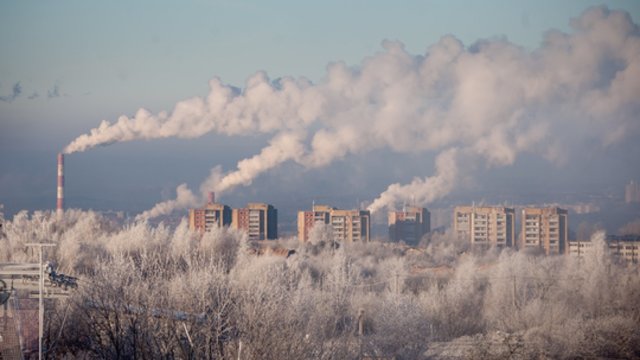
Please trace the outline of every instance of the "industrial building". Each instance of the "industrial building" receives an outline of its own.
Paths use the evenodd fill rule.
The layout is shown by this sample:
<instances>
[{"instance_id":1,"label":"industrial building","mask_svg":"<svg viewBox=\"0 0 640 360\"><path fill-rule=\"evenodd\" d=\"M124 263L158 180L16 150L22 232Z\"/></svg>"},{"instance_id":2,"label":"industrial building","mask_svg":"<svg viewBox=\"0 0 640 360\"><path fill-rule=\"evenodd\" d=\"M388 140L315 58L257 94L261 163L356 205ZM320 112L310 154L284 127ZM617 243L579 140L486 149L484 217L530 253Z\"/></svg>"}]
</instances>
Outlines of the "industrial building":
<instances>
[{"instance_id":1,"label":"industrial building","mask_svg":"<svg viewBox=\"0 0 640 360\"><path fill-rule=\"evenodd\" d=\"M421 240L424 235L430 232L430 212L425 208L413 206L407 206L409 207L404 207L402 211L390 211L388 214L389 240L393 242L398 242L402 241L410 245L417 245Z\"/></svg>"},{"instance_id":2,"label":"industrial building","mask_svg":"<svg viewBox=\"0 0 640 360\"><path fill-rule=\"evenodd\" d=\"M524 208L522 211L522 217L521 234L518 246L521 249L542 249L546 255L564 254L566 250L568 238L568 214L566 210L555 207L549 207L547 208Z\"/></svg>"},{"instance_id":3,"label":"industrial building","mask_svg":"<svg viewBox=\"0 0 640 360\"><path fill-rule=\"evenodd\" d=\"M459 238L468 240L474 246L482 248L496 247L501 248L514 246L515 234L515 210L512 208L501 207L471 206L457 206L454 211L454 232Z\"/></svg>"},{"instance_id":4,"label":"industrial building","mask_svg":"<svg viewBox=\"0 0 640 360\"><path fill-rule=\"evenodd\" d=\"M208 203L202 208L189 210L189 225L190 229L208 233L213 227L222 227L231 225L232 215L231 207L223 204L219 204L215 202L215 193L209 193Z\"/></svg>"},{"instance_id":5,"label":"industrial building","mask_svg":"<svg viewBox=\"0 0 640 360\"><path fill-rule=\"evenodd\" d=\"M370 239L370 212L365 210L342 210L324 205L314 205L311 211L298 211L298 238L301 242L305 242L309 240L309 233L315 224L320 223L330 225L334 241L341 242L368 242Z\"/></svg>"},{"instance_id":6,"label":"industrial building","mask_svg":"<svg viewBox=\"0 0 640 360\"><path fill-rule=\"evenodd\" d=\"M246 208L232 209L231 227L235 229L246 231L250 240L254 240L277 239L278 235L277 227L278 225L277 214L277 210L271 205L263 203L249 203Z\"/></svg>"}]
</instances>

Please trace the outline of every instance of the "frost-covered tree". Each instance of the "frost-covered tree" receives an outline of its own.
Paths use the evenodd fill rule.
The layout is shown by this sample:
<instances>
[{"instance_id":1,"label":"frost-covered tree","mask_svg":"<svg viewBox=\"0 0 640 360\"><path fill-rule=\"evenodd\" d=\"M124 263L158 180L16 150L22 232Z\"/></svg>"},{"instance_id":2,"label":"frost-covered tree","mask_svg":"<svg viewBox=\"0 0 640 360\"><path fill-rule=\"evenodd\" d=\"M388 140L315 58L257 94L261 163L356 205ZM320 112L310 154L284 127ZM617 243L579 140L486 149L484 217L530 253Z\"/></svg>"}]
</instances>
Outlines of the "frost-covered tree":
<instances>
[{"instance_id":1,"label":"frost-covered tree","mask_svg":"<svg viewBox=\"0 0 640 360\"><path fill-rule=\"evenodd\" d=\"M447 233L433 237L426 248L416 249L381 243L327 245L328 231L319 231L310 244L283 240L268 243L272 247L295 247L295 254L287 257L254 250L260 244L250 243L244 233L223 228L202 234L190 230L185 220L174 228L140 222L119 226L95 213L68 209L62 222L49 212L20 213L6 223L0 261L35 262L36 254L24 244L42 240L58 244L45 255L63 271L80 278L80 286L69 298L48 302L45 341L49 357L118 358L179 358L232 359L299 358L325 359L392 356L398 359L462 357L467 358L636 358L640 356L640 309L636 303L640 292L640 279L636 267L625 267L612 260L602 233L594 234L592 251L579 259L566 256L547 257L509 250L476 253Z\"/></svg>"}]
</instances>

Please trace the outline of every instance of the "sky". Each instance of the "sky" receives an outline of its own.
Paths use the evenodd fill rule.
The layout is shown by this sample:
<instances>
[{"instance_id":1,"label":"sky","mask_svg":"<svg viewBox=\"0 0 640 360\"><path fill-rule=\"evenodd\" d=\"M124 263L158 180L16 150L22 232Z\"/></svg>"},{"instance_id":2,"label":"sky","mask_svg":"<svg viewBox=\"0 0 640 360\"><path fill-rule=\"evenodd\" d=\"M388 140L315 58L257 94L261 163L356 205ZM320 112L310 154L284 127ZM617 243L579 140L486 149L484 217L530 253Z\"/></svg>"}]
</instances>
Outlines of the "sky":
<instances>
[{"instance_id":1,"label":"sky","mask_svg":"<svg viewBox=\"0 0 640 360\"><path fill-rule=\"evenodd\" d=\"M155 125L175 120L174 107L183 100L230 92L240 110L193 115L217 122L209 131L193 133L194 125L181 118L174 133L146 129L128 139L116 138L66 157L66 202L68 207L123 210L135 214L152 209L159 202L176 200L177 187L185 183L185 202L167 204L176 209L201 201L204 183L220 191L219 199L235 207L254 200L273 203L287 219L300 207L323 202L342 207L369 206L385 209L412 200L430 206L466 201L563 201L574 195L602 194L620 197L627 181L640 179L637 98L631 95L640 75L631 64L640 21L639 1L376 1L264 1L194 1L84 2L1 1L0 5L0 200L8 216L20 210L52 209L55 205L56 154L105 120L114 123L122 114L136 130L142 122L138 109L145 108ZM261 95L260 91L282 93L290 86L301 101ZM233 122L246 115L256 123L238 129ZM608 48L606 36L623 36L627 41ZM601 48L579 50L579 44L598 40ZM592 6L606 6L604 13L582 16ZM239 162L263 153L267 154L238 169ZM560 34L570 36L571 50L560 50L566 40ZM613 35L592 20L621 31ZM431 67L432 75L422 75L418 67ZM504 126L504 132L486 132L493 126ZM527 86L504 85L510 78ZM436 64L439 51L448 63ZM524 98L511 98L521 90ZM361 138L352 132L366 130ZM409 129L399 133L393 126ZM313 99L323 99L313 107Z\"/></svg>"}]
</instances>

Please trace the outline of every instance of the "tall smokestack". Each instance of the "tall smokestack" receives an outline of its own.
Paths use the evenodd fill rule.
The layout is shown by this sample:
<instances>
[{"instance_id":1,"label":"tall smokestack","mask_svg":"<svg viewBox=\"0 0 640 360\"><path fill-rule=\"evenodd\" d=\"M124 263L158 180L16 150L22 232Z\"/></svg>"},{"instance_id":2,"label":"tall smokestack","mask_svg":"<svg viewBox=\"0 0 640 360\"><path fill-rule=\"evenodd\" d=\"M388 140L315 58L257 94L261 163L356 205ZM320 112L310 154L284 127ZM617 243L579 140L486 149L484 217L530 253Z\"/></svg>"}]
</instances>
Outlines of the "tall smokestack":
<instances>
[{"instance_id":1,"label":"tall smokestack","mask_svg":"<svg viewBox=\"0 0 640 360\"><path fill-rule=\"evenodd\" d=\"M59 153L57 159L57 207L57 211L58 215L62 215L64 210L64 155L61 153Z\"/></svg>"},{"instance_id":2,"label":"tall smokestack","mask_svg":"<svg viewBox=\"0 0 640 360\"><path fill-rule=\"evenodd\" d=\"M215 202L215 192L209 192L208 195L208 204L214 204Z\"/></svg>"}]
</instances>

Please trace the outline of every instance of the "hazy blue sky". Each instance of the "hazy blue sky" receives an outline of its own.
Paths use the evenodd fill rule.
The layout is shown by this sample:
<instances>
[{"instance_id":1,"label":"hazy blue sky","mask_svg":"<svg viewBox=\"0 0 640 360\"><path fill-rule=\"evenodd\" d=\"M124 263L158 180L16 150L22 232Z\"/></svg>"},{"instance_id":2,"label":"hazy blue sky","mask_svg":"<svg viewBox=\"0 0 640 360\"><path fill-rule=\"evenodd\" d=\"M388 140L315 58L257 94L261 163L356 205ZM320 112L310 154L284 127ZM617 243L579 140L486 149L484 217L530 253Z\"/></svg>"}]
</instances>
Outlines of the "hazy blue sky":
<instances>
[{"instance_id":1,"label":"hazy blue sky","mask_svg":"<svg viewBox=\"0 0 640 360\"><path fill-rule=\"evenodd\" d=\"M263 69L272 80L283 76L304 77L321 83L329 63L340 60L357 67L363 59L381 52L384 38L403 42L409 54L422 55L445 35L451 34L468 47L480 39L505 39L530 51L538 48L547 30L571 31L570 21L592 5L602 4L628 12L634 24L640 23L640 1L368 1L201 1L55 1L2 1L0 5L0 199L9 214L21 209L53 208L55 201L55 156L66 144L105 120L115 121L121 114L132 116L141 106L153 112L172 110L176 101L208 94L208 81L216 75L224 83L243 88L247 78ZM209 134L194 140L169 139L131 142L98 148L67 157L67 204L75 207L140 211L175 196L175 187L184 181L195 190L213 166L220 165L226 172L234 169L237 161L255 154L272 138L267 133L232 137L219 134ZM259 176L251 187L240 187L225 195L225 201L236 206L252 199L286 204L310 203L314 198L346 204L372 200L391 183L432 175L436 151L399 153L376 149L349 155L322 168L307 169L290 162ZM530 155L494 173L481 166L478 183L462 188L478 195L500 193L503 185L514 194L528 170L532 172L531 193L562 193L574 190L573 181L583 173L589 176L581 189L588 191L615 191L630 179L639 177L637 141L627 139L623 144L585 155L589 161L570 159L560 168Z\"/></svg>"}]
</instances>

